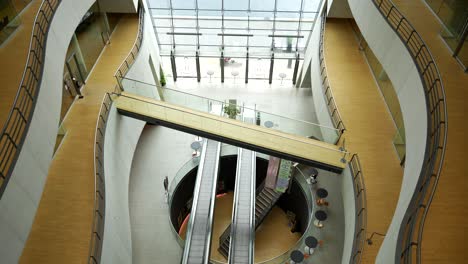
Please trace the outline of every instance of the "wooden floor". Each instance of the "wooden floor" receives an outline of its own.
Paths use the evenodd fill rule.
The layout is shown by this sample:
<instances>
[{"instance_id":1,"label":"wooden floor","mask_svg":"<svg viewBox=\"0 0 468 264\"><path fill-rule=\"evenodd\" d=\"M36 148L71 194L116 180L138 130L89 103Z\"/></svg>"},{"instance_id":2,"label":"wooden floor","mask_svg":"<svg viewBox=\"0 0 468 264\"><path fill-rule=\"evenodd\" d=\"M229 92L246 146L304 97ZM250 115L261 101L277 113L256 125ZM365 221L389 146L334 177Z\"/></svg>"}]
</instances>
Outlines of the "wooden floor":
<instances>
[{"instance_id":1,"label":"wooden floor","mask_svg":"<svg viewBox=\"0 0 468 264\"><path fill-rule=\"evenodd\" d=\"M33 0L22 12L20 15L21 23L20 27L0 46L0 79L2 83L0 87L0 129L3 127L13 103L20 84L28 53L34 19L42 1L37 0Z\"/></svg>"},{"instance_id":2,"label":"wooden floor","mask_svg":"<svg viewBox=\"0 0 468 264\"><path fill-rule=\"evenodd\" d=\"M148 118L149 118L207 133L219 135L220 137L244 143L250 146L254 145L266 149L271 150L277 153L283 153L308 160L314 161L341 169L346 165L341 162L342 154L335 145L282 132L277 130L273 130L263 127L249 124L225 117L220 117L210 114L197 111L184 107L161 101L124 92L120 97L115 100L117 109Z\"/></svg>"},{"instance_id":3,"label":"wooden floor","mask_svg":"<svg viewBox=\"0 0 468 264\"><path fill-rule=\"evenodd\" d=\"M446 91L448 114L448 142L443 170L440 179L435 197L430 208L428 217L425 224L422 248L422 263L466 263L468 256L466 241L468 234L468 229L466 225L468 217L468 182L467 178L468 164L466 157L468 146L466 135L468 128L467 116L468 106L466 102L468 95L468 74L464 73L457 61L451 57L451 53L439 35L441 26L436 18L422 0L394 0L396 5L412 24L427 44L438 65Z\"/></svg>"},{"instance_id":4,"label":"wooden floor","mask_svg":"<svg viewBox=\"0 0 468 264\"><path fill-rule=\"evenodd\" d=\"M67 129L67 134L56 154L49 169L48 177L32 229L19 263L83 263L87 262L93 214L94 196L94 175L93 162L94 138L96 121L103 95L107 91L113 91L116 82L113 76L118 67L124 60L131 49L136 38L138 27L138 17L134 15L125 15L120 21L112 36L111 44L106 47L89 78L83 92L84 98L74 103L64 122Z\"/></svg>"},{"instance_id":5,"label":"wooden floor","mask_svg":"<svg viewBox=\"0 0 468 264\"><path fill-rule=\"evenodd\" d=\"M368 214L367 237L373 232L386 233L392 219L399 195L403 171L399 164L399 161L392 143L396 128L388 111L382 96L362 53L358 49L358 43L355 38L351 25L345 20L328 18L325 31L325 57L330 85L333 91L337 105L347 129L345 133L347 149L352 153L358 153L361 161L367 193ZM379 237L375 237L373 246L365 245L363 263L374 263L375 257L383 240Z\"/></svg>"},{"instance_id":6,"label":"wooden floor","mask_svg":"<svg viewBox=\"0 0 468 264\"><path fill-rule=\"evenodd\" d=\"M288 219L284 211L278 207L274 207L265 220L257 229L255 236L255 263L257 263L271 259L280 255L289 250L300 239L301 235L300 233L291 233L288 224ZM211 253L210 258L219 262L227 263L227 261L217 250L219 246L219 238L231 222L233 201L233 193L230 192L225 195L217 198L215 206L215 211L212 236ZM181 231L181 237L185 240L185 227Z\"/></svg>"}]
</instances>

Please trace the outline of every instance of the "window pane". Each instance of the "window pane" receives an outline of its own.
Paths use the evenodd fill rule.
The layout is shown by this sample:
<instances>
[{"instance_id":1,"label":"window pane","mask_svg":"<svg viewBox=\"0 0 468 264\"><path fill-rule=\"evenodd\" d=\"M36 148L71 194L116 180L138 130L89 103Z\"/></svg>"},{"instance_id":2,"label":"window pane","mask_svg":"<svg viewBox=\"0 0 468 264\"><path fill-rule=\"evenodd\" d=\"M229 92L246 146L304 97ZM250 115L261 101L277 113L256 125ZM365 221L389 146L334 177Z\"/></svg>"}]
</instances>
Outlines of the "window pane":
<instances>
[{"instance_id":1,"label":"window pane","mask_svg":"<svg viewBox=\"0 0 468 264\"><path fill-rule=\"evenodd\" d=\"M306 0L305 2L304 0L304 5L303 10L309 12L317 12L319 7L320 1L321 0Z\"/></svg>"},{"instance_id":2,"label":"window pane","mask_svg":"<svg viewBox=\"0 0 468 264\"><path fill-rule=\"evenodd\" d=\"M230 29L228 28L241 29L247 29L248 27L248 21L246 20L239 20L230 18L226 19L226 17L224 23L224 27ZM245 18L247 18L246 16Z\"/></svg>"},{"instance_id":3,"label":"window pane","mask_svg":"<svg viewBox=\"0 0 468 264\"><path fill-rule=\"evenodd\" d=\"M198 0L198 8L201 9L216 9L220 10L222 7L222 0Z\"/></svg>"},{"instance_id":4,"label":"window pane","mask_svg":"<svg viewBox=\"0 0 468 264\"><path fill-rule=\"evenodd\" d=\"M300 11L301 7L301 1L303 0L277 0L277 10L282 11ZM305 2L309 1L310 0L306 0Z\"/></svg>"},{"instance_id":5,"label":"window pane","mask_svg":"<svg viewBox=\"0 0 468 264\"><path fill-rule=\"evenodd\" d=\"M235 57L245 57L246 55L246 48L244 47L225 47L224 51L224 55L226 58Z\"/></svg>"},{"instance_id":6,"label":"window pane","mask_svg":"<svg viewBox=\"0 0 468 264\"><path fill-rule=\"evenodd\" d=\"M267 20L251 20L250 23L250 29L259 29L272 30L273 28L273 21Z\"/></svg>"},{"instance_id":7,"label":"window pane","mask_svg":"<svg viewBox=\"0 0 468 264\"><path fill-rule=\"evenodd\" d=\"M194 19L174 19L173 21L175 29L176 28L184 27L187 28L195 28L196 26L196 20Z\"/></svg>"},{"instance_id":8,"label":"window pane","mask_svg":"<svg viewBox=\"0 0 468 264\"><path fill-rule=\"evenodd\" d=\"M247 43L247 37L243 37L225 36L224 38L224 42L225 46L237 46L246 47Z\"/></svg>"},{"instance_id":9,"label":"window pane","mask_svg":"<svg viewBox=\"0 0 468 264\"><path fill-rule=\"evenodd\" d=\"M148 4L150 8L168 8L170 7L169 0L148 0Z\"/></svg>"},{"instance_id":10,"label":"window pane","mask_svg":"<svg viewBox=\"0 0 468 264\"><path fill-rule=\"evenodd\" d=\"M283 84L291 84L290 80L292 80L294 69L295 61L296 60L292 58L290 59L275 59L274 63L273 72L273 83L281 83L281 79L284 79L283 80ZM286 83L284 80L288 80Z\"/></svg>"},{"instance_id":11,"label":"window pane","mask_svg":"<svg viewBox=\"0 0 468 264\"><path fill-rule=\"evenodd\" d=\"M233 84L234 83L243 83L245 78L245 68L246 70L245 63L246 63L245 58L225 58L224 68L225 74L225 79L232 79Z\"/></svg>"},{"instance_id":12,"label":"window pane","mask_svg":"<svg viewBox=\"0 0 468 264\"><path fill-rule=\"evenodd\" d=\"M176 62L177 73L178 77L186 77L195 78L197 77L196 68L196 59L193 57L177 57L175 58Z\"/></svg>"},{"instance_id":13,"label":"window pane","mask_svg":"<svg viewBox=\"0 0 468 264\"><path fill-rule=\"evenodd\" d=\"M154 21L157 26L157 28L160 27L171 27L171 21L172 20L168 19L155 18Z\"/></svg>"},{"instance_id":14,"label":"window pane","mask_svg":"<svg viewBox=\"0 0 468 264\"><path fill-rule=\"evenodd\" d=\"M172 2L172 8L175 9L195 9L195 0L171 0Z\"/></svg>"},{"instance_id":15,"label":"window pane","mask_svg":"<svg viewBox=\"0 0 468 264\"><path fill-rule=\"evenodd\" d=\"M275 0L251 0L251 10L271 10L269 11L274 10L275 2Z\"/></svg>"},{"instance_id":16,"label":"window pane","mask_svg":"<svg viewBox=\"0 0 468 264\"><path fill-rule=\"evenodd\" d=\"M270 61L270 59L255 58L251 58L250 60L249 58L249 79L268 79L269 75Z\"/></svg>"},{"instance_id":17,"label":"window pane","mask_svg":"<svg viewBox=\"0 0 468 264\"><path fill-rule=\"evenodd\" d=\"M199 27L202 28L219 28L219 30L222 26L222 24L221 20L216 20L210 19L212 20L207 20L199 19ZM221 30L218 31L221 32Z\"/></svg>"},{"instance_id":18,"label":"window pane","mask_svg":"<svg viewBox=\"0 0 468 264\"><path fill-rule=\"evenodd\" d=\"M249 0L225 0L224 3L224 9L227 10L248 10Z\"/></svg>"},{"instance_id":19,"label":"window pane","mask_svg":"<svg viewBox=\"0 0 468 264\"><path fill-rule=\"evenodd\" d=\"M210 79L210 75L207 73L211 73L211 78L213 82L220 82L221 75L220 60L219 58L200 58L200 73L203 79L204 78Z\"/></svg>"}]
</instances>

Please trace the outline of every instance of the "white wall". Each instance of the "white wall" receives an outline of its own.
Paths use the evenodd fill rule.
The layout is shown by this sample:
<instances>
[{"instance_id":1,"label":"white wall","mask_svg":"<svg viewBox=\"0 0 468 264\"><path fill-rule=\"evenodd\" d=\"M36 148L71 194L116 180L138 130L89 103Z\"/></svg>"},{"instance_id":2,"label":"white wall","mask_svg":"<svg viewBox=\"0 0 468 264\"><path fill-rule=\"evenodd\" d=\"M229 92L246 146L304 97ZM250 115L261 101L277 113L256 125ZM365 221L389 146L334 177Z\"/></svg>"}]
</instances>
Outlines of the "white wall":
<instances>
[{"instance_id":1,"label":"white wall","mask_svg":"<svg viewBox=\"0 0 468 264\"><path fill-rule=\"evenodd\" d=\"M412 58L400 39L387 23L372 1L349 0L349 5L357 23L365 39L387 73L395 88L400 104L404 120L406 135L406 160L401 190L395 213L386 236L377 256L376 263L394 263L398 236L401 224L420 175L424 157L427 132L427 117L425 96L422 83Z\"/></svg>"},{"instance_id":2,"label":"white wall","mask_svg":"<svg viewBox=\"0 0 468 264\"><path fill-rule=\"evenodd\" d=\"M104 233L104 237L101 261L104 264L112 264L117 263L127 264L132 262L132 243L129 208L129 184L131 167L137 143L139 138L146 123L138 120L120 115L114 106L110 110L106 131L104 150L104 162L106 193L106 211ZM155 83L148 61L151 55L156 68L159 69L159 52L152 24L148 10L145 5L144 29L142 45L134 63L127 74L126 77L150 83ZM131 82L123 80L126 91L149 97L157 98L157 92L154 86L146 87L140 85L136 86Z\"/></svg>"},{"instance_id":3,"label":"white wall","mask_svg":"<svg viewBox=\"0 0 468 264\"><path fill-rule=\"evenodd\" d=\"M310 65L311 61L318 57L318 50L319 44L317 34L320 34L320 15L322 11L325 6L325 1L322 1L318 10L318 14L316 17L317 20L314 24L313 31L311 34L310 39L308 43L304 57L304 61L302 67L301 74L302 74L299 78L299 82L297 83L300 83L302 87L306 87L303 84L307 70Z\"/></svg>"},{"instance_id":4,"label":"white wall","mask_svg":"<svg viewBox=\"0 0 468 264\"><path fill-rule=\"evenodd\" d=\"M68 0L63 0L59 6L52 20L50 30L47 37L44 70L41 82L39 95L31 123L22 149L7 187L0 201L0 255L5 263L17 263L29 234L42 193L48 172L49 165L52 159L58 127L62 96L62 75L66 52L73 33L82 17L94 2L93 0L82 0L78 1Z\"/></svg>"},{"instance_id":5,"label":"white wall","mask_svg":"<svg viewBox=\"0 0 468 264\"><path fill-rule=\"evenodd\" d=\"M106 264L127 264L132 262L132 245L129 208L128 203L129 180L132 161L137 143L143 129L145 122L119 115L114 105L112 106L109 115L105 134L104 153L104 167L106 191L106 205L105 216L104 237L102 250L101 263Z\"/></svg>"},{"instance_id":6,"label":"white wall","mask_svg":"<svg viewBox=\"0 0 468 264\"><path fill-rule=\"evenodd\" d=\"M159 49L149 11L147 7L146 1L144 1L145 14L144 23L144 36L141 48L136 60L126 76L128 78L152 84L155 84L155 80L152 73L149 63L149 58L151 55L159 81L159 70L160 64ZM124 79L122 83L126 92L134 93L153 98L159 98L156 88L153 86L147 86L135 83Z\"/></svg>"},{"instance_id":7,"label":"white wall","mask_svg":"<svg viewBox=\"0 0 468 264\"><path fill-rule=\"evenodd\" d=\"M104 12L115 13L135 13L137 12L138 4L138 0L99 0L98 3L99 1L100 10Z\"/></svg>"},{"instance_id":8,"label":"white wall","mask_svg":"<svg viewBox=\"0 0 468 264\"><path fill-rule=\"evenodd\" d=\"M352 256L352 251L354 240L355 235L356 213L356 200L355 196L356 196L354 188L353 177L349 164L345 169L341 175L342 177L342 181L341 192L343 200L344 214L344 222L345 226L344 230L344 243L342 260L342 264L349 264Z\"/></svg>"}]
</instances>

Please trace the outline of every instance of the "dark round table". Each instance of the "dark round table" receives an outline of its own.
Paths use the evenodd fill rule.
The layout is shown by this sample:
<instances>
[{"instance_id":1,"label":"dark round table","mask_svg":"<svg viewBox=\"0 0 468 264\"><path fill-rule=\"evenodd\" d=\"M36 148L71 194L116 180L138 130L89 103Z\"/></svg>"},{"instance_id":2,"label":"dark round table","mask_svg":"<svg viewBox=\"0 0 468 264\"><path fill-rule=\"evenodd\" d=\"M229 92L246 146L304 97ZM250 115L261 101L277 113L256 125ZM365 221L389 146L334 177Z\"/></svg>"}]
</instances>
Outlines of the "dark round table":
<instances>
[{"instance_id":1,"label":"dark round table","mask_svg":"<svg viewBox=\"0 0 468 264\"><path fill-rule=\"evenodd\" d=\"M311 236L310 236L305 239L305 245L308 247L313 249L317 247L318 243L318 241L315 237Z\"/></svg>"},{"instance_id":2,"label":"dark round table","mask_svg":"<svg viewBox=\"0 0 468 264\"><path fill-rule=\"evenodd\" d=\"M299 263L303 261L304 260L304 256L302 252L298 250L295 250L291 252L290 256L291 260L295 262L295 263Z\"/></svg>"},{"instance_id":3,"label":"dark round table","mask_svg":"<svg viewBox=\"0 0 468 264\"><path fill-rule=\"evenodd\" d=\"M322 210L319 210L315 212L315 216L317 220L321 221L325 221L327 218L327 214L326 212Z\"/></svg>"},{"instance_id":4,"label":"dark round table","mask_svg":"<svg viewBox=\"0 0 468 264\"><path fill-rule=\"evenodd\" d=\"M327 197L328 195L328 191L326 189L320 188L319 188L316 193L317 193L317 196L322 199Z\"/></svg>"}]
</instances>

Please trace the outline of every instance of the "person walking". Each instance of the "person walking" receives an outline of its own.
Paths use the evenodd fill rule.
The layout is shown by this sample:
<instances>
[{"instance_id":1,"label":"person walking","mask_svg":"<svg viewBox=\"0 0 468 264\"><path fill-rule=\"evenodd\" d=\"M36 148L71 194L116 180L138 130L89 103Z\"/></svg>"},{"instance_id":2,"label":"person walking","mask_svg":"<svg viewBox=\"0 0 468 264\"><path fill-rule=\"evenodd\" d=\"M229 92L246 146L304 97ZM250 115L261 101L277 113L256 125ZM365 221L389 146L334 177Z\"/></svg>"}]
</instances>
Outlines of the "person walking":
<instances>
[{"instance_id":1,"label":"person walking","mask_svg":"<svg viewBox=\"0 0 468 264\"><path fill-rule=\"evenodd\" d=\"M168 180L168 176L165 176L163 183L164 187L165 193L166 202L168 202L168 183L169 185Z\"/></svg>"}]
</instances>

